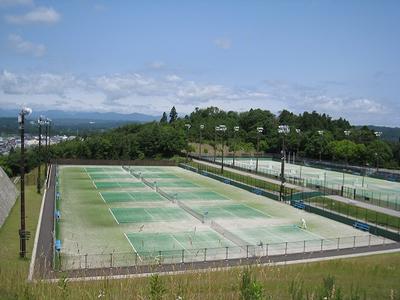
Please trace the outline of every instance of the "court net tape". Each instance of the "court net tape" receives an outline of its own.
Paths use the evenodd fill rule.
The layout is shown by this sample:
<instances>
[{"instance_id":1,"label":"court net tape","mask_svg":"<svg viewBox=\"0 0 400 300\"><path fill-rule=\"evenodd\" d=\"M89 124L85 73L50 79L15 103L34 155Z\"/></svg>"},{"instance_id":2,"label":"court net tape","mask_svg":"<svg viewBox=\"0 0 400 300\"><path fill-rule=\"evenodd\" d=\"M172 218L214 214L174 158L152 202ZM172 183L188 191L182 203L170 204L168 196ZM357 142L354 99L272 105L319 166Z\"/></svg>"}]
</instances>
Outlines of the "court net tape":
<instances>
[{"instance_id":1,"label":"court net tape","mask_svg":"<svg viewBox=\"0 0 400 300\"><path fill-rule=\"evenodd\" d=\"M203 224L204 222L204 216L201 214L195 211L183 203L181 201L177 200L177 204L183 209L194 217L201 221Z\"/></svg>"},{"instance_id":2,"label":"court net tape","mask_svg":"<svg viewBox=\"0 0 400 300\"><path fill-rule=\"evenodd\" d=\"M141 177L142 182L146 184L148 186L153 189L155 188L155 184L154 183L147 180L143 177Z\"/></svg>"},{"instance_id":3,"label":"court net tape","mask_svg":"<svg viewBox=\"0 0 400 300\"><path fill-rule=\"evenodd\" d=\"M161 195L170 201L174 203L175 203L175 199L174 196L171 195L165 192L161 189L158 186L156 190L160 195Z\"/></svg>"},{"instance_id":4,"label":"court net tape","mask_svg":"<svg viewBox=\"0 0 400 300\"><path fill-rule=\"evenodd\" d=\"M226 229L214 221L211 221L211 228L213 229L226 238L239 246L246 250L247 248L248 243L236 235Z\"/></svg>"}]
</instances>

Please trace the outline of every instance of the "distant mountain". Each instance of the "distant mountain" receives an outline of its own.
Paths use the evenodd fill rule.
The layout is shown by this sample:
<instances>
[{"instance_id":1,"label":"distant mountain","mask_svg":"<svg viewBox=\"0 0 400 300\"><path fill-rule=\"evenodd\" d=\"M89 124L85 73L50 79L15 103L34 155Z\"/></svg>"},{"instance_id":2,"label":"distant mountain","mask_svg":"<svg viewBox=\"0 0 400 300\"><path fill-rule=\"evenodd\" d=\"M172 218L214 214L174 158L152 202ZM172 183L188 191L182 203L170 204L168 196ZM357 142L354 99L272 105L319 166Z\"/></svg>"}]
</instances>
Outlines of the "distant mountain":
<instances>
[{"instance_id":1,"label":"distant mountain","mask_svg":"<svg viewBox=\"0 0 400 300\"><path fill-rule=\"evenodd\" d=\"M400 141L400 128L396 127L392 128L392 127L379 126L369 125L367 127L375 131L379 131L383 133L382 135L382 139L392 141Z\"/></svg>"},{"instance_id":2,"label":"distant mountain","mask_svg":"<svg viewBox=\"0 0 400 300\"><path fill-rule=\"evenodd\" d=\"M162 117L158 116L155 116L138 113L124 114L109 112L110 113L88 112L75 112L56 110L51 110L47 111L33 111L33 112L29 119L37 119L41 114L51 119L58 120L64 119L75 120L81 120L104 121L112 121L125 122L125 121L142 123L147 122L158 120ZM0 109L0 117L16 117L19 111L14 109L12 110L8 110Z\"/></svg>"}]
</instances>

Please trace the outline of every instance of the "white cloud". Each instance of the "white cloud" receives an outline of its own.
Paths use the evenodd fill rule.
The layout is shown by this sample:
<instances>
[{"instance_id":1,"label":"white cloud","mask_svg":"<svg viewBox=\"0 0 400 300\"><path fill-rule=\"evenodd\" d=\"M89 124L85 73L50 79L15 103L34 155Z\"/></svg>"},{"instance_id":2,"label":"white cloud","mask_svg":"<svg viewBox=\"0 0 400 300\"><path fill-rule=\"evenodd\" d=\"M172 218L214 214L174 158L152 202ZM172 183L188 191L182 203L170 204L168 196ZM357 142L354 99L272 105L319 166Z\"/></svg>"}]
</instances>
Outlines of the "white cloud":
<instances>
[{"instance_id":1,"label":"white cloud","mask_svg":"<svg viewBox=\"0 0 400 300\"><path fill-rule=\"evenodd\" d=\"M39 23L54 23L58 22L61 18L60 14L57 11L50 7L38 7L36 8L35 8L31 11L25 14L21 15L7 15L6 14L5 19L8 23L22 25L22 24Z\"/></svg>"},{"instance_id":2,"label":"white cloud","mask_svg":"<svg viewBox=\"0 0 400 300\"><path fill-rule=\"evenodd\" d=\"M216 46L222 49L224 49L226 50L231 48L232 44L231 40L227 38L221 37L216 39L215 40L214 42Z\"/></svg>"},{"instance_id":3,"label":"white cloud","mask_svg":"<svg viewBox=\"0 0 400 300\"><path fill-rule=\"evenodd\" d=\"M15 34L11 34L8 38L9 43L12 48L17 52L23 54L27 54L32 55L36 57L40 57L44 55L46 51L46 47L42 44L38 44L25 40L20 36Z\"/></svg>"},{"instance_id":4,"label":"white cloud","mask_svg":"<svg viewBox=\"0 0 400 300\"><path fill-rule=\"evenodd\" d=\"M225 110L243 111L252 108L261 108L277 112L283 109L287 109L297 113L314 110L327 113L334 117L344 117L356 124L364 124L368 123L386 125L394 125L390 123L398 122L398 106L390 110L376 99L343 97L332 95L323 89L282 82L271 82L253 88L233 87L217 84L204 83L186 79L173 74L166 76L151 76L135 73L110 74L101 76L81 78L68 74L38 73L34 74L20 74L7 71L3 71L0 75L0 102L2 106L11 105L17 106L24 103L38 109L53 109L95 111L109 111L125 113L137 112L158 115L175 105L181 116L190 112L196 107L217 106Z\"/></svg>"}]
</instances>

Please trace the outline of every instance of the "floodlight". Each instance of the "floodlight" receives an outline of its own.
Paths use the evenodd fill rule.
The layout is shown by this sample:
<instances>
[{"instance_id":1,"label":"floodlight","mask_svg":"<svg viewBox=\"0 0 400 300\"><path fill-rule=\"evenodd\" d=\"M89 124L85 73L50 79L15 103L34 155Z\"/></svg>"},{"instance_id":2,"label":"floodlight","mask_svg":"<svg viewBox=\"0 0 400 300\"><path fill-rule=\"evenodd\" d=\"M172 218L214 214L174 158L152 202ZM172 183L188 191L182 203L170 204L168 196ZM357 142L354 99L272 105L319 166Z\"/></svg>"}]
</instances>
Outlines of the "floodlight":
<instances>
[{"instance_id":1,"label":"floodlight","mask_svg":"<svg viewBox=\"0 0 400 300\"><path fill-rule=\"evenodd\" d=\"M202 123L200 126L201 131L203 128L204 130L204 125Z\"/></svg>"},{"instance_id":2,"label":"floodlight","mask_svg":"<svg viewBox=\"0 0 400 300\"><path fill-rule=\"evenodd\" d=\"M290 127L287 125L279 125L278 128L278 133L285 134L291 133L290 132Z\"/></svg>"},{"instance_id":3,"label":"floodlight","mask_svg":"<svg viewBox=\"0 0 400 300\"><path fill-rule=\"evenodd\" d=\"M227 129L228 128L224 125L219 125L219 129L217 130L222 131L226 131Z\"/></svg>"},{"instance_id":4,"label":"floodlight","mask_svg":"<svg viewBox=\"0 0 400 300\"><path fill-rule=\"evenodd\" d=\"M384 132L379 131L375 131L374 133L376 137L380 137L383 133Z\"/></svg>"},{"instance_id":5,"label":"floodlight","mask_svg":"<svg viewBox=\"0 0 400 300\"><path fill-rule=\"evenodd\" d=\"M324 133L324 131L322 130L318 130L318 134L321 135L325 134Z\"/></svg>"},{"instance_id":6,"label":"floodlight","mask_svg":"<svg viewBox=\"0 0 400 300\"><path fill-rule=\"evenodd\" d=\"M350 130L344 130L344 134L347 136L349 136L351 132Z\"/></svg>"},{"instance_id":7,"label":"floodlight","mask_svg":"<svg viewBox=\"0 0 400 300\"><path fill-rule=\"evenodd\" d=\"M22 107L20 114L25 115L23 116L28 116L32 113L32 109L28 107L24 107L26 106Z\"/></svg>"},{"instance_id":8,"label":"floodlight","mask_svg":"<svg viewBox=\"0 0 400 300\"><path fill-rule=\"evenodd\" d=\"M296 130L295 130L297 134L300 134L301 133L301 129L296 128Z\"/></svg>"},{"instance_id":9,"label":"floodlight","mask_svg":"<svg viewBox=\"0 0 400 300\"><path fill-rule=\"evenodd\" d=\"M234 129L235 132L238 132L239 130L239 126L235 126Z\"/></svg>"},{"instance_id":10,"label":"floodlight","mask_svg":"<svg viewBox=\"0 0 400 300\"><path fill-rule=\"evenodd\" d=\"M262 133L264 129L263 127L257 127L257 131L258 133Z\"/></svg>"}]
</instances>

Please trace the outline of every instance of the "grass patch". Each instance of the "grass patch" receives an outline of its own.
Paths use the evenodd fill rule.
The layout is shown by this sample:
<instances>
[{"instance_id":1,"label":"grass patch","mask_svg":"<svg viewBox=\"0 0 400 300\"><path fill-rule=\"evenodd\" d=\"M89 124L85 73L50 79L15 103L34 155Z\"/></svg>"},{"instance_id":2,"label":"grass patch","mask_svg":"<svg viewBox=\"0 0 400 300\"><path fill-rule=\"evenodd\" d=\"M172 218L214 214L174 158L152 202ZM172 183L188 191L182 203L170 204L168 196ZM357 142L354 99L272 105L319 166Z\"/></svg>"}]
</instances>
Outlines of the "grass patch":
<instances>
[{"instance_id":1,"label":"grass patch","mask_svg":"<svg viewBox=\"0 0 400 300\"><path fill-rule=\"evenodd\" d=\"M316 197L309 199L305 202L313 205L351 217L381 226L386 227L393 229L397 231L400 230L400 218L395 216L388 215L383 213L349 204L334 200L330 198L324 197Z\"/></svg>"}]
</instances>

